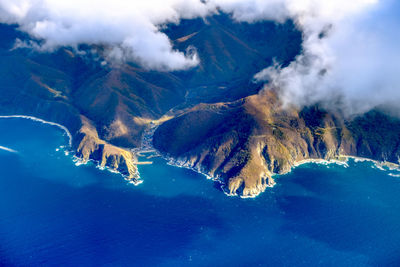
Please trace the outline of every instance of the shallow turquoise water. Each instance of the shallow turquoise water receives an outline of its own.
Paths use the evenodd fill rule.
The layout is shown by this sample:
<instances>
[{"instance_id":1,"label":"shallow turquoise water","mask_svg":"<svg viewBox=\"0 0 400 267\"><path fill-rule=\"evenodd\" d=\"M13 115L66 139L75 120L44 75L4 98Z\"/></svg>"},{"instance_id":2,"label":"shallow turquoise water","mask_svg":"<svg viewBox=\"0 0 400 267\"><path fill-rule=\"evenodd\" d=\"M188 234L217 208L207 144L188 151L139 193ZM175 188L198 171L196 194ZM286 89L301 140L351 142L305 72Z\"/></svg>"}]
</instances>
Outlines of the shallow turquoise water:
<instances>
[{"instance_id":1,"label":"shallow turquoise water","mask_svg":"<svg viewBox=\"0 0 400 267\"><path fill-rule=\"evenodd\" d=\"M296 168L292 173L277 178L277 185L255 199L243 199L225 196L213 182L191 171L166 165L162 159L154 159L154 164L139 166L144 183L136 187L123 180L119 175L97 169L93 165L75 166L70 156L65 156L63 150L55 150L67 144L67 137L56 127L22 119L0 119L0 146L11 148L18 153L0 150L0 265L39 265L66 266L87 265L92 266L107 265L212 266L229 265L233 266L256 265L312 266L317 265L330 266L399 265L400 258L400 178L389 176L387 171L380 171L367 162L357 163L351 162L349 169L342 166L323 166L311 164Z\"/></svg>"}]
</instances>

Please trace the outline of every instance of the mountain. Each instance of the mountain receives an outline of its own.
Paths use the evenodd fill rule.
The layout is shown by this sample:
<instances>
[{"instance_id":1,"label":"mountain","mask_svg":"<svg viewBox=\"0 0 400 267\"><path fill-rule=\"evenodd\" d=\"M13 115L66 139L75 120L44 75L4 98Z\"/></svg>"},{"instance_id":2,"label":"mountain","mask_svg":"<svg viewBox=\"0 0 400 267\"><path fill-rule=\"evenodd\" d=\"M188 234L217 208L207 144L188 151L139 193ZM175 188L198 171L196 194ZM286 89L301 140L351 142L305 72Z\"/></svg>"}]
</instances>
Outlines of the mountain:
<instances>
[{"instance_id":1,"label":"mountain","mask_svg":"<svg viewBox=\"0 0 400 267\"><path fill-rule=\"evenodd\" d=\"M400 120L376 110L355 118L347 119L340 114L325 111L317 106L309 107L299 110L292 108L283 109L275 92L271 90L267 90L231 103L203 104L195 106L179 116L164 123L158 128L154 135L154 146L172 159L178 165L187 167L208 175L223 182L226 193L248 197L255 196L264 191L266 187L274 185L273 174L280 174L288 172L295 165L312 159L342 160L347 156L356 156L387 162L399 163L400 153Z\"/></svg>"},{"instance_id":2,"label":"mountain","mask_svg":"<svg viewBox=\"0 0 400 267\"><path fill-rule=\"evenodd\" d=\"M328 112L317 106L301 109L283 109L275 91L263 89L263 84L253 82L254 74L276 62L287 66L301 51L302 35L291 21L281 24L262 22L252 24L235 22L226 13L201 19L183 20L180 24L167 25L163 30L173 42L174 48L183 51L195 48L200 58L200 66L186 71L165 72L148 70L133 63L111 63L104 65L101 56L91 53L91 47L82 45L83 53L76 53L73 49L66 47L51 53L38 52L28 48L13 48L16 39L29 40L15 25L0 25L2 39L0 43L0 115L28 115L65 125L73 136L72 148L83 162L93 160L118 171L134 181L138 178L136 151L152 140L155 148L178 164L195 169L220 180L229 193L250 196L256 195L273 184L272 174L286 172L298 162L308 159L332 159L346 155L359 156L398 163L399 154L399 120L379 111L372 111L362 116L349 119L336 112Z\"/></svg>"}]
</instances>

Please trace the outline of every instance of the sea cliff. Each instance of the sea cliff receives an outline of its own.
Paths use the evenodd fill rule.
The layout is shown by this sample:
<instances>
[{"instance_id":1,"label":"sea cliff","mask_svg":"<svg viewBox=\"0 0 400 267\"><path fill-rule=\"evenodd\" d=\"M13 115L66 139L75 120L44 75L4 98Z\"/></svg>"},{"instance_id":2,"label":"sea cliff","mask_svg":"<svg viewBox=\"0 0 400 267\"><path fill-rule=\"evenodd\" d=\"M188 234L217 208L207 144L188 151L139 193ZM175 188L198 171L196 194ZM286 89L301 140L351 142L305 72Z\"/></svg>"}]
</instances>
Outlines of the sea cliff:
<instances>
[{"instance_id":1,"label":"sea cliff","mask_svg":"<svg viewBox=\"0 0 400 267\"><path fill-rule=\"evenodd\" d=\"M355 156L398 164L400 155L400 120L376 110L353 118L347 118L337 112L327 111L317 106L304 108L300 110L293 107L283 107L274 90L266 90L258 94L231 103L205 104L199 105L160 126L154 134L154 146L167 156L177 158L180 165L196 170L221 181L225 186L225 191L231 195L239 195L243 197L253 197L264 191L268 187L274 185L273 175L287 173L296 165L316 160L343 161L348 156Z\"/></svg>"},{"instance_id":2,"label":"sea cliff","mask_svg":"<svg viewBox=\"0 0 400 267\"><path fill-rule=\"evenodd\" d=\"M114 171L121 173L125 177L133 182L137 182L139 178L136 165L136 159L134 154L128 149L124 149L110 144L99 138L97 131L88 119L81 115L82 123L82 127L79 131L78 137L80 141L76 151L76 155L80 163L85 163L91 160L98 162L100 167L104 168L107 167Z\"/></svg>"}]
</instances>

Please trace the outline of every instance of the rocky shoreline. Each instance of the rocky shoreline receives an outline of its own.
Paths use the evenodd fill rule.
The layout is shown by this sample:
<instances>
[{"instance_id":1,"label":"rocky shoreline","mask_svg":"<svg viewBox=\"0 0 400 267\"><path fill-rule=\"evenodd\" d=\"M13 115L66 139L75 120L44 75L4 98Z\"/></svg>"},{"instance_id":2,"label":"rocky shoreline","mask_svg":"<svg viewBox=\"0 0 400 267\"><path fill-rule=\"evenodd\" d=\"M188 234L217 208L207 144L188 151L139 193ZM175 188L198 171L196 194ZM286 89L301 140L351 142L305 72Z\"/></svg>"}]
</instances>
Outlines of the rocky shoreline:
<instances>
[{"instance_id":1,"label":"rocky shoreline","mask_svg":"<svg viewBox=\"0 0 400 267\"><path fill-rule=\"evenodd\" d=\"M142 163L137 161L137 157L149 152L154 153L155 156L161 156L170 165L176 167L189 169L202 175L211 180L220 184L223 192L228 196L238 196L242 198L254 198L264 192L268 187L272 187L276 184L273 178L273 176L287 174L295 168L302 165L311 163L327 165L334 164L348 166L348 160L352 158L355 162L362 161L370 161L378 168L382 170L400 171L400 165L395 163L348 155L340 155L331 159L315 158L303 159L290 164L288 168L279 172L273 172L265 174L259 178L262 182L249 189L244 188L240 189L243 184L235 185L230 180L230 184L226 183L226 179L220 174L211 173L199 163L183 158L175 158L154 148L153 143L153 136L159 124L154 123L150 123L142 136L142 140L140 148L130 149L125 149L113 146L98 138L95 130L85 118L82 118L83 126L80 132L83 136L76 150L73 150L73 136L66 127L60 124L43 120L32 116L18 115L11 115L7 116L0 116L0 119L13 118L20 118L27 119L55 126L63 130L68 137L69 148L70 152L74 153L73 160L77 166L91 162L98 168L120 174L123 178L135 185L139 185L144 181L140 179L139 171L136 166ZM389 174L396 177L400 174Z\"/></svg>"},{"instance_id":2,"label":"rocky shoreline","mask_svg":"<svg viewBox=\"0 0 400 267\"><path fill-rule=\"evenodd\" d=\"M75 141L72 134L70 132L66 127L58 123L47 121L33 116L21 115L5 115L0 117L0 119L18 118L22 119L26 119L50 125L57 127L65 132L68 138L68 147L66 151L66 154L74 153L73 160L77 166L91 162L98 168L103 170L107 170L111 172L120 174L125 179L131 183L137 185L141 183L140 176L137 170L134 159L134 155L130 156L130 152L121 148L110 145L94 136L94 139L90 145L91 146L95 145L99 146L99 145L103 146L102 152L92 148L92 151L82 153L82 152L87 144L82 143L83 139L89 135L89 132L84 133L84 136L80 142L78 149L75 150L73 146ZM121 158L125 161L125 167L120 168ZM111 156L112 160L108 160ZM95 155L97 152L98 156Z\"/></svg>"},{"instance_id":3,"label":"rocky shoreline","mask_svg":"<svg viewBox=\"0 0 400 267\"><path fill-rule=\"evenodd\" d=\"M347 118L338 113L326 111L316 106L300 109L282 107L274 91L271 90L230 103L206 104L198 105L167 121L158 127L154 135L154 147L169 157L179 159L178 165L183 165L223 181L227 194L245 197L254 197L274 185L273 175L286 173L299 164L314 162L331 162L342 163L345 157L352 156L370 159L388 164L397 164L400 154L400 120L376 110L367 113L354 118Z\"/></svg>"}]
</instances>

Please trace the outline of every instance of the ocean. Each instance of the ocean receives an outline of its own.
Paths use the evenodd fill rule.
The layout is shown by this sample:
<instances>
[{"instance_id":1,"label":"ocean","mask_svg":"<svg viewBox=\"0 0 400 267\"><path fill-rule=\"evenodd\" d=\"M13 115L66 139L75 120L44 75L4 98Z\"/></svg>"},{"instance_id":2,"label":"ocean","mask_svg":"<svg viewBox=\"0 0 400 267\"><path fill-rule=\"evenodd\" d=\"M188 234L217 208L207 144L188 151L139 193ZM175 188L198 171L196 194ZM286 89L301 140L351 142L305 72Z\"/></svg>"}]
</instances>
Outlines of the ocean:
<instances>
[{"instance_id":1,"label":"ocean","mask_svg":"<svg viewBox=\"0 0 400 267\"><path fill-rule=\"evenodd\" d=\"M400 264L400 179L395 172L379 169L370 162L357 162L350 160L348 166L307 164L298 167L289 174L275 177L277 185L254 199L244 199L226 196L215 182L189 170L170 166L162 158L154 158L152 165L138 166L144 183L137 186L130 184L117 174L95 168L94 164L75 166L71 155L64 155L69 140L64 131L54 126L19 118L0 119L0 266L232 266L379 266Z\"/></svg>"}]
</instances>

